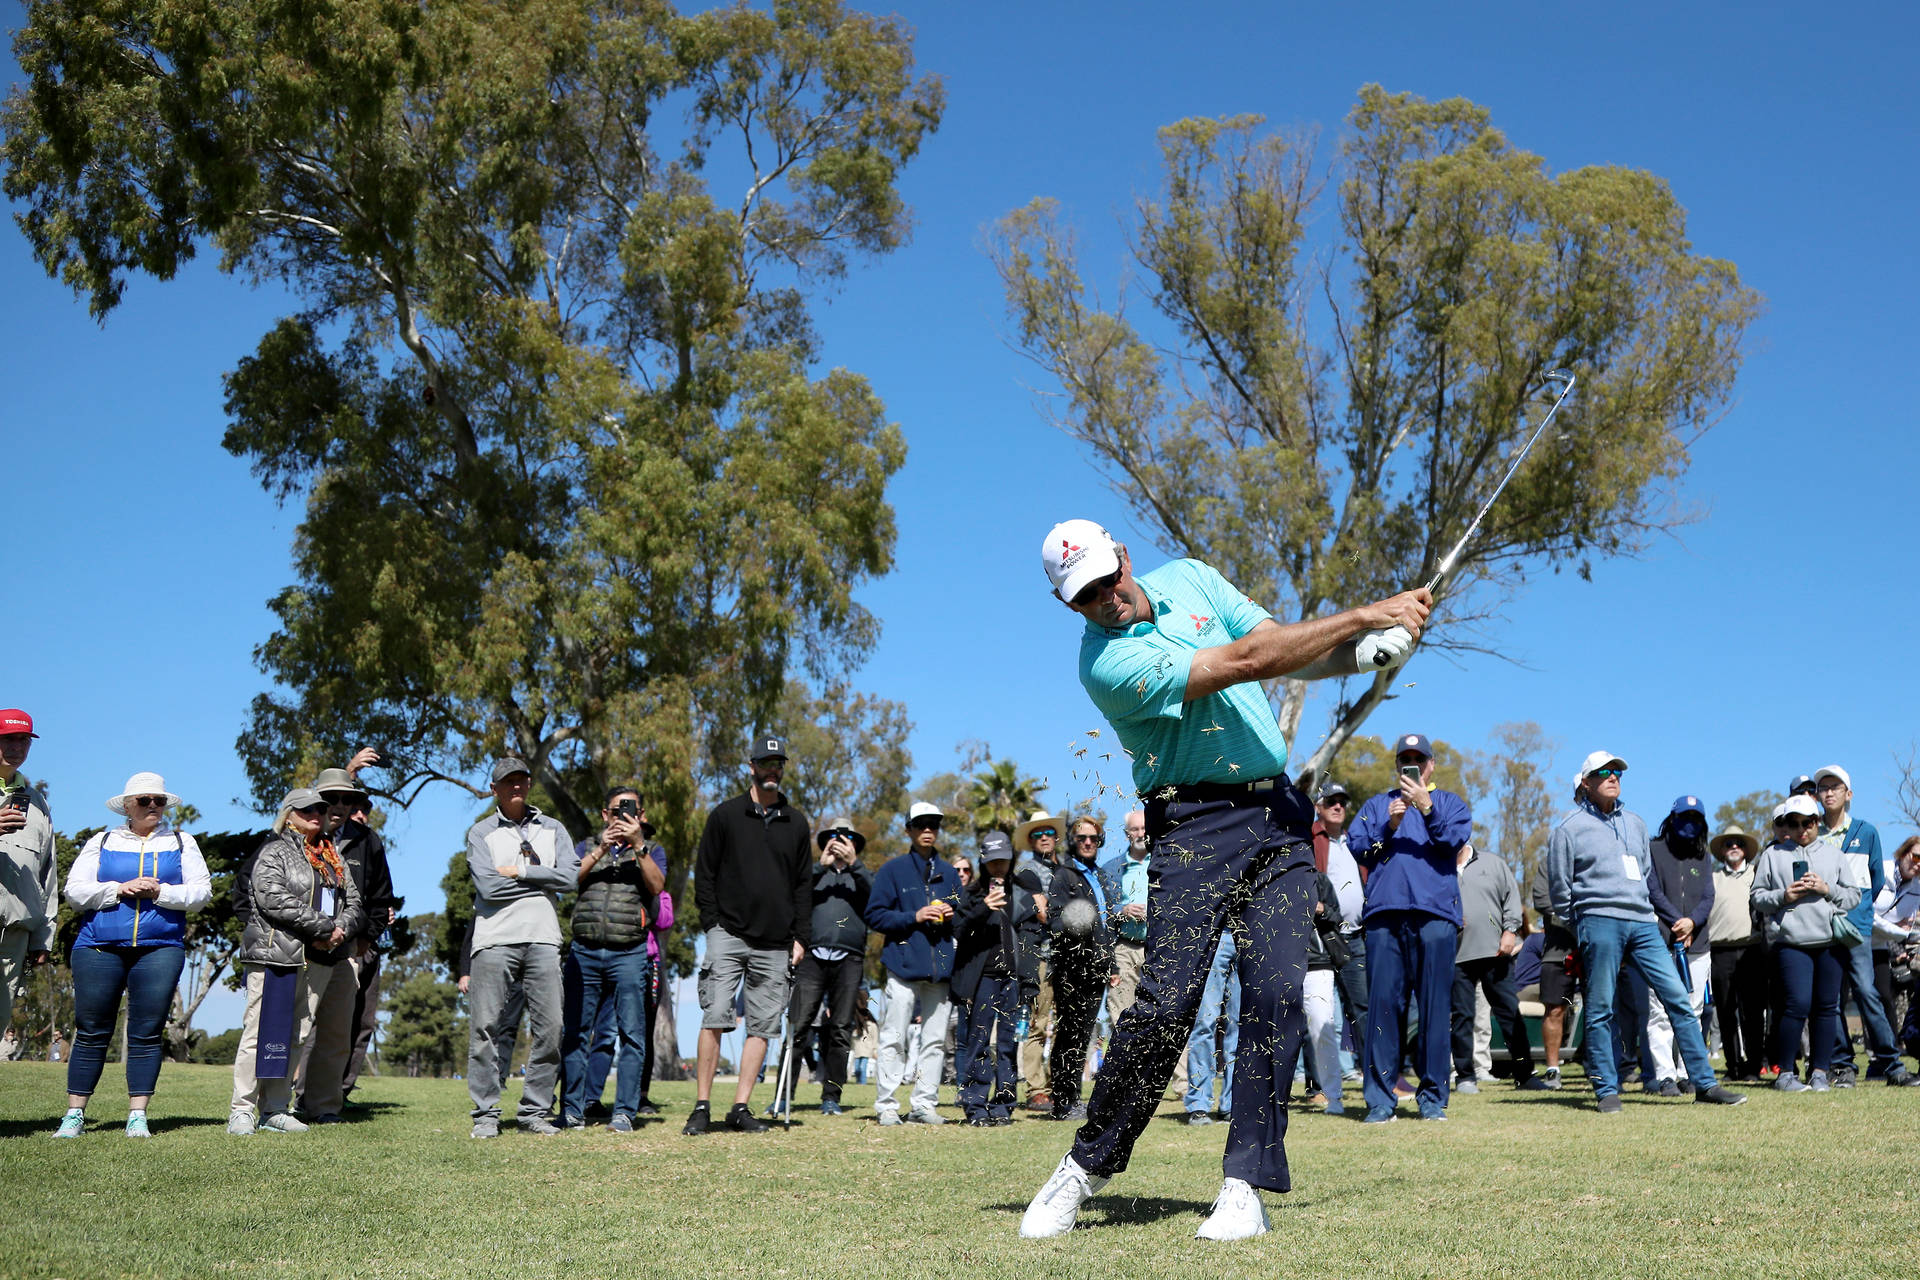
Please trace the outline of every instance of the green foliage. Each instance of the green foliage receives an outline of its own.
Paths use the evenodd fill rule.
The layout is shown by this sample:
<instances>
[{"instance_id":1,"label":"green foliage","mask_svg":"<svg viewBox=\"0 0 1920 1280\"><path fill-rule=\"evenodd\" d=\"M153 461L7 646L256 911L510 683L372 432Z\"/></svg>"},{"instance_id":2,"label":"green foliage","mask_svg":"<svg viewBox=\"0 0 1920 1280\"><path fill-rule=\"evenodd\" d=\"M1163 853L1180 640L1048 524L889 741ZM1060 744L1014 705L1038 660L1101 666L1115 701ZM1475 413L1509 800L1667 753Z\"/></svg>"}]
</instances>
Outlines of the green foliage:
<instances>
[{"instance_id":1,"label":"green foliage","mask_svg":"<svg viewBox=\"0 0 1920 1280\"><path fill-rule=\"evenodd\" d=\"M1553 785L1549 770L1559 745L1535 721L1499 723L1492 731L1493 750L1481 760L1481 771L1485 778L1488 804L1476 817L1476 845L1507 860L1524 895L1537 868L1542 865L1554 817L1567 808L1559 789Z\"/></svg>"},{"instance_id":2,"label":"green foliage","mask_svg":"<svg viewBox=\"0 0 1920 1280\"><path fill-rule=\"evenodd\" d=\"M213 1036L197 1038L191 1050L189 1061L196 1063L231 1066L235 1061L243 1029L235 1027Z\"/></svg>"},{"instance_id":3,"label":"green foliage","mask_svg":"<svg viewBox=\"0 0 1920 1280\"><path fill-rule=\"evenodd\" d=\"M1040 806L1037 797L1044 785L1041 779L1023 773L1015 761L1005 759L995 761L989 756L980 768L973 772L967 782L967 815L975 835L994 829L1010 835L1016 826Z\"/></svg>"},{"instance_id":4,"label":"green foliage","mask_svg":"<svg viewBox=\"0 0 1920 1280\"><path fill-rule=\"evenodd\" d=\"M554 815L581 837L611 781L639 784L666 846L677 900L701 814L700 788L731 769L747 728L771 721L799 671L828 688L871 650L878 624L853 598L859 583L890 568L896 528L884 485L904 460L903 438L864 379L842 368L819 373L809 302L860 257L897 248L911 227L896 179L941 118L941 85L914 75L910 35L897 23L811 0L682 12L642 0L309 4L54 0L31 7L15 45L26 80L4 109L5 187L37 259L105 316L134 272L166 279L203 246L239 276L281 281L303 300L227 378L227 445L278 499L304 504L294 547L297 580L272 601L277 629L255 654L274 691L257 697L240 746L259 802L365 742L387 752L380 794L401 805L436 780L466 787L487 757L509 747L526 757Z\"/></svg>"},{"instance_id":5,"label":"green foliage","mask_svg":"<svg viewBox=\"0 0 1920 1280\"><path fill-rule=\"evenodd\" d=\"M415 973L384 994L387 1016L380 1056L387 1069L400 1069L410 1076L449 1074L465 1065L468 1040L465 1015L460 1012L460 994L454 983L427 973Z\"/></svg>"},{"instance_id":6,"label":"green foliage","mask_svg":"<svg viewBox=\"0 0 1920 1280\"><path fill-rule=\"evenodd\" d=\"M1764 848L1773 841L1771 812L1785 797L1779 793L1764 789L1750 792L1720 804L1715 808L1713 829L1716 833L1730 823L1737 823Z\"/></svg>"},{"instance_id":7,"label":"green foliage","mask_svg":"<svg viewBox=\"0 0 1920 1280\"><path fill-rule=\"evenodd\" d=\"M1483 108L1461 99L1432 102L1367 86L1353 111L1331 175L1338 226L1334 257L1320 268L1301 257L1321 189L1310 140L1263 132L1259 116L1185 120L1161 130L1162 189L1134 209L1131 252L1152 313L1145 328L1083 280L1073 231L1053 201L1040 199L1000 220L990 241L1019 346L1059 382L1047 412L1095 456L1133 516L1171 554L1204 558L1281 619L1321 616L1425 581L1497 482L1507 460L1542 413L1543 373L1572 367L1580 385L1443 585L1425 643L1460 650L1487 646L1480 627L1533 567L1574 567L1585 576L1594 558L1631 553L1686 516L1669 501L1695 439L1727 402L1759 300L1728 263L1693 253L1683 210L1664 181L1643 171L1604 165L1550 175L1543 159L1512 147ZM1367 716L1389 697L1394 676L1382 674L1335 707L1331 732L1305 768L1322 773ZM1273 690L1290 740L1303 710L1304 681L1283 681Z\"/></svg>"}]
</instances>

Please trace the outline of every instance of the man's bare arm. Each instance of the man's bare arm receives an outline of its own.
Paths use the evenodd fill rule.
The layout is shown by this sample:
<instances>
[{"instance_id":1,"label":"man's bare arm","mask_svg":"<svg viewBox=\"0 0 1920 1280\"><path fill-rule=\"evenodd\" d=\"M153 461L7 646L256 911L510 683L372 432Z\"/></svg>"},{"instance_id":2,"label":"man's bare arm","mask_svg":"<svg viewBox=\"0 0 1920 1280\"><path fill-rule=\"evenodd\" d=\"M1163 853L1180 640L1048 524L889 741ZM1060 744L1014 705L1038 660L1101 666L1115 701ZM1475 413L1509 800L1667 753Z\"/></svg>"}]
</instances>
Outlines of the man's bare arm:
<instances>
[{"instance_id":1,"label":"man's bare arm","mask_svg":"<svg viewBox=\"0 0 1920 1280\"><path fill-rule=\"evenodd\" d=\"M1188 701L1214 693L1235 684L1289 675L1310 679L1357 673L1353 641L1367 631L1401 625L1417 638L1431 607L1431 595L1422 587L1370 605L1326 617L1284 625L1265 619L1245 635L1227 644L1197 651L1193 657L1183 698Z\"/></svg>"}]
</instances>

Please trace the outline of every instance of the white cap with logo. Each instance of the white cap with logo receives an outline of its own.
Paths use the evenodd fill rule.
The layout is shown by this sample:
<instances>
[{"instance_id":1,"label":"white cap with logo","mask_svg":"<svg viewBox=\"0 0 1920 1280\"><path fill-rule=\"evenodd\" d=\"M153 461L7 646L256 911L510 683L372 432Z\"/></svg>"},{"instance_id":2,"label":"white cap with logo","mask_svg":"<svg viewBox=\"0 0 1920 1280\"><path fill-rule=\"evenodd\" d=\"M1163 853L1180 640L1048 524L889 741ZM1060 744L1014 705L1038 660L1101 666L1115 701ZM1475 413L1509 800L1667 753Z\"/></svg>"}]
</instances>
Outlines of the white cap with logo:
<instances>
[{"instance_id":1,"label":"white cap with logo","mask_svg":"<svg viewBox=\"0 0 1920 1280\"><path fill-rule=\"evenodd\" d=\"M1816 785L1829 777L1837 778L1845 788L1851 790L1851 782L1849 773L1841 766L1835 764L1825 766L1817 770L1812 776Z\"/></svg>"},{"instance_id":2,"label":"white cap with logo","mask_svg":"<svg viewBox=\"0 0 1920 1280\"><path fill-rule=\"evenodd\" d=\"M1050 583L1061 599L1069 602L1090 583L1115 572L1119 566L1117 545L1112 537L1102 526L1086 519L1072 519L1056 524L1047 535L1042 548L1043 567Z\"/></svg>"},{"instance_id":3,"label":"white cap with logo","mask_svg":"<svg viewBox=\"0 0 1920 1280\"><path fill-rule=\"evenodd\" d=\"M1813 818L1820 817L1820 807L1810 796L1796 795L1775 806L1771 814L1771 820L1777 823L1787 816L1796 815Z\"/></svg>"}]
</instances>

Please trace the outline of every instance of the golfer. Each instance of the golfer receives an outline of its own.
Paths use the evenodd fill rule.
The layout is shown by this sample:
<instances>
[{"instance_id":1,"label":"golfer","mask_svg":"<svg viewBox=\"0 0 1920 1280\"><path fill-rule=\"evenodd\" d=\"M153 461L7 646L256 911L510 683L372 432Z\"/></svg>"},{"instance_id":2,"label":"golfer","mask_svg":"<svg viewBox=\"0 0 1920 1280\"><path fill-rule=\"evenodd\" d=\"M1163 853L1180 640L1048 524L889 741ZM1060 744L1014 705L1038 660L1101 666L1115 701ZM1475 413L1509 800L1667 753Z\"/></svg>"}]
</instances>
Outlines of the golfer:
<instances>
[{"instance_id":1,"label":"golfer","mask_svg":"<svg viewBox=\"0 0 1920 1280\"><path fill-rule=\"evenodd\" d=\"M1136 1000L1121 1017L1073 1146L1024 1213L1021 1235L1052 1238L1072 1230L1081 1204L1126 1167L1134 1144L1152 1117L1193 1024L1209 963L1223 929L1235 930L1243 995L1240 1041L1221 1192L1197 1235L1205 1239L1244 1239L1269 1230L1259 1189L1288 1191L1284 1103L1303 1031L1302 994L1313 893L1312 804L1284 774L1288 750L1260 681L1287 675L1315 678L1391 668L1404 661L1429 613L1431 596L1424 588L1329 617L1282 626L1201 561L1178 560L1136 580L1127 550L1094 522L1070 519L1048 533L1041 558L1055 596L1086 620L1079 661L1080 679L1129 756L1151 843L1145 967Z\"/></svg>"}]
</instances>

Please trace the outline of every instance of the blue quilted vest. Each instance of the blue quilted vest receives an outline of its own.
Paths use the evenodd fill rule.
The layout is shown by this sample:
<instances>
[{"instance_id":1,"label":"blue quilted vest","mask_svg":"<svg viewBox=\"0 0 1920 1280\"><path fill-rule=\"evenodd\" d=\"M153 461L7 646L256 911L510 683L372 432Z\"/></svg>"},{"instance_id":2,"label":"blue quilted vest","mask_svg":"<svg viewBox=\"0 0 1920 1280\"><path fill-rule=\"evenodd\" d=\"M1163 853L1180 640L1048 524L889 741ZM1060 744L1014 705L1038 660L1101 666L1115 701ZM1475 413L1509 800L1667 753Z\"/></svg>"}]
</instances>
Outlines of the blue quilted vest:
<instances>
[{"instance_id":1,"label":"blue quilted vest","mask_svg":"<svg viewBox=\"0 0 1920 1280\"><path fill-rule=\"evenodd\" d=\"M186 929L185 913L144 900L123 900L87 914L74 945L81 947L122 946L183 946ZM126 882L146 875L175 886L184 883L182 859L184 842L177 833L162 833L143 841L123 831L112 831L103 840L96 879L101 882Z\"/></svg>"}]
</instances>

